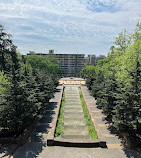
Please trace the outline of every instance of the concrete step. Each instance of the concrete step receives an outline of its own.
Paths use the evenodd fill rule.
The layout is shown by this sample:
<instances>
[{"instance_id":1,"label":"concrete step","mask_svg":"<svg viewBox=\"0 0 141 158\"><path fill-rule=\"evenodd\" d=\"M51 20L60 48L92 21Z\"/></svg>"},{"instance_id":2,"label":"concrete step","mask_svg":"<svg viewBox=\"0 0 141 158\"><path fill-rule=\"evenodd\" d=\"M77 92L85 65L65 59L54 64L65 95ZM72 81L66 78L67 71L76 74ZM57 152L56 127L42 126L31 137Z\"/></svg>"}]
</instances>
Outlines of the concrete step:
<instances>
[{"instance_id":1,"label":"concrete step","mask_svg":"<svg viewBox=\"0 0 141 158\"><path fill-rule=\"evenodd\" d=\"M74 94L78 95L79 93L80 92L70 91L65 91L65 94L68 95L76 95Z\"/></svg>"},{"instance_id":2,"label":"concrete step","mask_svg":"<svg viewBox=\"0 0 141 158\"><path fill-rule=\"evenodd\" d=\"M66 103L64 107L81 107L82 109L82 105L80 103L76 104Z\"/></svg>"},{"instance_id":3,"label":"concrete step","mask_svg":"<svg viewBox=\"0 0 141 158\"><path fill-rule=\"evenodd\" d=\"M76 110L80 111L78 110L82 110L82 106L66 106L65 105L64 110L72 110L72 109Z\"/></svg>"},{"instance_id":4,"label":"concrete step","mask_svg":"<svg viewBox=\"0 0 141 158\"><path fill-rule=\"evenodd\" d=\"M79 119L83 119L84 118L84 114L79 114L79 115L76 113L68 113L64 115L64 119L74 119L72 118L76 119L74 118Z\"/></svg>"},{"instance_id":5,"label":"concrete step","mask_svg":"<svg viewBox=\"0 0 141 158\"><path fill-rule=\"evenodd\" d=\"M75 93L73 92L71 93L65 93L66 95L64 96L73 97L78 97L79 95L79 93Z\"/></svg>"},{"instance_id":6,"label":"concrete step","mask_svg":"<svg viewBox=\"0 0 141 158\"><path fill-rule=\"evenodd\" d=\"M74 135L78 134L81 135L79 134L83 135L87 135L88 134L88 130L87 126L83 125L66 125L68 126L64 126L64 134L70 135Z\"/></svg>"},{"instance_id":7,"label":"concrete step","mask_svg":"<svg viewBox=\"0 0 141 158\"><path fill-rule=\"evenodd\" d=\"M62 135L62 138L66 139L70 139L83 140L90 140L90 136L88 135L69 135L66 134Z\"/></svg>"},{"instance_id":8,"label":"concrete step","mask_svg":"<svg viewBox=\"0 0 141 158\"><path fill-rule=\"evenodd\" d=\"M71 107L69 108L74 107L82 107L82 105L80 104L65 104L64 108L65 107Z\"/></svg>"},{"instance_id":9,"label":"concrete step","mask_svg":"<svg viewBox=\"0 0 141 158\"><path fill-rule=\"evenodd\" d=\"M72 109L82 109L82 106L80 105L74 105L72 106L68 105L63 108L65 109L69 109L67 108Z\"/></svg>"},{"instance_id":10,"label":"concrete step","mask_svg":"<svg viewBox=\"0 0 141 158\"><path fill-rule=\"evenodd\" d=\"M70 106L77 105L81 105L82 106L80 101L78 102L72 102L68 101L70 102L65 102L65 106L70 105Z\"/></svg>"},{"instance_id":11,"label":"concrete step","mask_svg":"<svg viewBox=\"0 0 141 158\"><path fill-rule=\"evenodd\" d=\"M73 101L76 102L81 100L79 98L73 99L75 98L65 98L66 103L68 101Z\"/></svg>"},{"instance_id":12,"label":"concrete step","mask_svg":"<svg viewBox=\"0 0 141 158\"><path fill-rule=\"evenodd\" d=\"M81 103L79 102L75 102L69 101L65 103L67 104L65 105L81 105Z\"/></svg>"},{"instance_id":13,"label":"concrete step","mask_svg":"<svg viewBox=\"0 0 141 158\"><path fill-rule=\"evenodd\" d=\"M81 99L77 98L71 98L67 97L69 98L65 98L65 100L71 100L76 101Z\"/></svg>"},{"instance_id":14,"label":"concrete step","mask_svg":"<svg viewBox=\"0 0 141 158\"><path fill-rule=\"evenodd\" d=\"M64 110L64 116L67 115L65 116L70 115L72 117L74 117L73 114L77 117L77 116L81 115L85 116L84 115L83 111L79 112L76 111L72 112L65 112Z\"/></svg>"},{"instance_id":15,"label":"concrete step","mask_svg":"<svg viewBox=\"0 0 141 158\"><path fill-rule=\"evenodd\" d=\"M74 96L79 96L79 93L71 92L73 93L65 93L65 96L73 96L76 97Z\"/></svg>"},{"instance_id":16,"label":"concrete step","mask_svg":"<svg viewBox=\"0 0 141 158\"><path fill-rule=\"evenodd\" d=\"M65 98L65 101L73 101L76 102L81 100L79 98L73 99L75 98Z\"/></svg>"},{"instance_id":17,"label":"concrete step","mask_svg":"<svg viewBox=\"0 0 141 158\"><path fill-rule=\"evenodd\" d=\"M77 104L81 105L81 102L80 101L76 102L72 101L65 102L66 105L77 105Z\"/></svg>"},{"instance_id":18,"label":"concrete step","mask_svg":"<svg viewBox=\"0 0 141 158\"><path fill-rule=\"evenodd\" d=\"M76 108L78 109L72 108L64 108L64 113L67 112L76 113L83 112L83 109L81 108Z\"/></svg>"},{"instance_id":19,"label":"concrete step","mask_svg":"<svg viewBox=\"0 0 141 158\"><path fill-rule=\"evenodd\" d=\"M88 134L88 127L86 125L86 121L84 117L83 109L81 103L79 94L79 90L78 87L66 87L65 90L65 96L64 113L64 133L61 137L65 139L70 139L85 140L89 140L90 138L90 136Z\"/></svg>"},{"instance_id":20,"label":"concrete step","mask_svg":"<svg viewBox=\"0 0 141 158\"><path fill-rule=\"evenodd\" d=\"M84 119L84 116L79 116L81 117L72 117L74 118L70 117L64 117L65 121L71 120L72 122L76 121L80 121Z\"/></svg>"},{"instance_id":21,"label":"concrete step","mask_svg":"<svg viewBox=\"0 0 141 158\"><path fill-rule=\"evenodd\" d=\"M67 125L72 125L70 126L75 125L73 126L80 125L85 126L86 124L86 122L84 118L80 120L78 119L77 121L77 119L73 121L70 119L65 120L65 117L64 119L64 126Z\"/></svg>"},{"instance_id":22,"label":"concrete step","mask_svg":"<svg viewBox=\"0 0 141 158\"><path fill-rule=\"evenodd\" d=\"M65 92L65 97L79 97L79 96L78 92L77 94L66 94Z\"/></svg>"},{"instance_id":23,"label":"concrete step","mask_svg":"<svg viewBox=\"0 0 141 158\"><path fill-rule=\"evenodd\" d=\"M79 94L77 93L65 93L65 97L74 97L72 98L76 97L79 97Z\"/></svg>"}]
</instances>

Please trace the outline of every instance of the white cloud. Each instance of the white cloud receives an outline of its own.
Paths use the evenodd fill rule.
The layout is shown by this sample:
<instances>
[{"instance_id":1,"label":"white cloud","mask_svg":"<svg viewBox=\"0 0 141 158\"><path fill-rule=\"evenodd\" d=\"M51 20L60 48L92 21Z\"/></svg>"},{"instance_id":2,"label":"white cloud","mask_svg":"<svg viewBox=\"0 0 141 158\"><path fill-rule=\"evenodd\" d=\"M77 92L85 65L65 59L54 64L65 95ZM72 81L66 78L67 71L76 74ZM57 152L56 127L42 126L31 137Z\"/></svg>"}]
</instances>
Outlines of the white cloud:
<instances>
[{"instance_id":1,"label":"white cloud","mask_svg":"<svg viewBox=\"0 0 141 158\"><path fill-rule=\"evenodd\" d=\"M113 39L124 27L128 30L132 31L136 24L140 19L141 12L140 8L141 4L141 0L76 0L72 0L70 1L62 0L11 0L0 0L0 23L6 26L7 31L12 34L15 42L19 47L22 53L26 53L31 49L39 52L43 51L47 52L48 49L55 49L56 52L71 53L96 53L97 55L101 53L107 54L112 41L115 39ZM109 10L111 6L116 10ZM100 10L94 9L96 8Z\"/></svg>"}]
</instances>

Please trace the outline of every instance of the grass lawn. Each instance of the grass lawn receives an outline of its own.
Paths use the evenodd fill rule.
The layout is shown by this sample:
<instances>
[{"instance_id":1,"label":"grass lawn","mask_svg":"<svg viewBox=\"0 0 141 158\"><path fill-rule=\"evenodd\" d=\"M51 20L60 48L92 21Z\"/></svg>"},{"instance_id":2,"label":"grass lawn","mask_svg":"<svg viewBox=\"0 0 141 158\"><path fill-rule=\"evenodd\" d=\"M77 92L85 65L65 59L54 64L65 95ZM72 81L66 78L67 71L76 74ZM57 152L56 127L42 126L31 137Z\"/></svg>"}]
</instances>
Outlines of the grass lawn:
<instances>
[{"instance_id":1,"label":"grass lawn","mask_svg":"<svg viewBox=\"0 0 141 158\"><path fill-rule=\"evenodd\" d=\"M95 130L92 120L91 122L91 118L86 107L84 98L83 97L81 89L79 93L80 94L80 98L83 109L85 120L86 118L86 123L88 127L88 131L90 136L91 136L92 139L98 139L98 137L95 131Z\"/></svg>"},{"instance_id":2,"label":"grass lawn","mask_svg":"<svg viewBox=\"0 0 141 158\"><path fill-rule=\"evenodd\" d=\"M58 119L55 133L55 137L59 137L62 133L63 135L63 129L64 121L64 117L63 113L64 109L65 95L65 92L63 92L63 97L62 98L60 110Z\"/></svg>"}]
</instances>

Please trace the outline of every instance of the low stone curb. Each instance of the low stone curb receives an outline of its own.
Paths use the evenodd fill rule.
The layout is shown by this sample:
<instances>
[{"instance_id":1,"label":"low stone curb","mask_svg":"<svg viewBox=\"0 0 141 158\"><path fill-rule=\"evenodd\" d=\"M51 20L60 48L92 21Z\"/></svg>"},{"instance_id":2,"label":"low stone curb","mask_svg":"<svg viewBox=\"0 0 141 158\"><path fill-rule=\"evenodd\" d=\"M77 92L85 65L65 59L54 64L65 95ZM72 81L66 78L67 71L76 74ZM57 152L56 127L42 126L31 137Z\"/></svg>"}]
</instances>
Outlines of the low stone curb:
<instances>
[{"instance_id":1,"label":"low stone curb","mask_svg":"<svg viewBox=\"0 0 141 158\"><path fill-rule=\"evenodd\" d=\"M78 147L89 148L100 147L104 148L106 147L104 142L100 141L98 140L100 139L94 140L82 140L84 141L78 140L67 139L59 138L53 138L55 139L50 140L52 139L48 140L48 145L62 146L69 147Z\"/></svg>"},{"instance_id":2,"label":"low stone curb","mask_svg":"<svg viewBox=\"0 0 141 158\"><path fill-rule=\"evenodd\" d=\"M52 127L49 132L48 134L47 141L47 145L53 145L49 142L52 142L54 139L55 130L57 125L57 122L58 118L61 105L62 98L64 87L63 85L61 89L61 94L58 102L57 107L55 111L55 116L53 121L52 122Z\"/></svg>"}]
</instances>

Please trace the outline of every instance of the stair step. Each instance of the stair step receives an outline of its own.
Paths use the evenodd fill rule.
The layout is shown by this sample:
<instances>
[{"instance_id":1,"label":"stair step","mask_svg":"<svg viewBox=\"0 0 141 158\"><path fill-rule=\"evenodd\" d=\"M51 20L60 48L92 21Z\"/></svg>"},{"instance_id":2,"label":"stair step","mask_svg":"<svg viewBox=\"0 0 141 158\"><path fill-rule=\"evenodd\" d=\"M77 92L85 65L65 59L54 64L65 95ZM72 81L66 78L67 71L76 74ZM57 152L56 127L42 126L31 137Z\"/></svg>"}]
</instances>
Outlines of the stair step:
<instances>
[{"instance_id":1,"label":"stair step","mask_svg":"<svg viewBox=\"0 0 141 158\"><path fill-rule=\"evenodd\" d=\"M77 101L75 100L80 100L79 97L72 97L74 98L70 97L65 97L66 100L72 100Z\"/></svg>"},{"instance_id":2,"label":"stair step","mask_svg":"<svg viewBox=\"0 0 141 158\"><path fill-rule=\"evenodd\" d=\"M66 96L65 94L65 98L68 99L79 99L79 95L71 96L72 95L68 95Z\"/></svg>"},{"instance_id":3,"label":"stair step","mask_svg":"<svg viewBox=\"0 0 141 158\"><path fill-rule=\"evenodd\" d=\"M81 104L81 101L80 100L76 102L72 101L65 101L65 104L70 104L68 105L77 104Z\"/></svg>"},{"instance_id":4,"label":"stair step","mask_svg":"<svg viewBox=\"0 0 141 158\"><path fill-rule=\"evenodd\" d=\"M64 120L64 126L67 125L75 125L73 126L80 125L84 125L85 127L86 123L85 119L77 120L77 119L73 121L70 119L65 120L65 117Z\"/></svg>"},{"instance_id":5,"label":"stair step","mask_svg":"<svg viewBox=\"0 0 141 158\"><path fill-rule=\"evenodd\" d=\"M71 120L72 122L77 121L85 120L84 117L85 116L80 116L78 117L72 117L74 118L70 117L64 117L64 120L67 121Z\"/></svg>"},{"instance_id":6,"label":"stair step","mask_svg":"<svg viewBox=\"0 0 141 158\"><path fill-rule=\"evenodd\" d=\"M72 106L64 106L64 109L82 109L82 106L80 105L76 105Z\"/></svg>"},{"instance_id":7,"label":"stair step","mask_svg":"<svg viewBox=\"0 0 141 158\"><path fill-rule=\"evenodd\" d=\"M75 100L70 99L66 99L65 102L66 103L73 103L71 102L76 103L81 103L79 99Z\"/></svg>"},{"instance_id":8,"label":"stair step","mask_svg":"<svg viewBox=\"0 0 141 158\"><path fill-rule=\"evenodd\" d=\"M69 134L67 135L71 134L75 134L73 135L78 134L82 134L80 135L88 134L88 130L87 126L83 125L67 125L65 126L64 127L64 134Z\"/></svg>"},{"instance_id":9,"label":"stair step","mask_svg":"<svg viewBox=\"0 0 141 158\"><path fill-rule=\"evenodd\" d=\"M76 117L80 115L83 115L84 117L84 115L83 111L79 112L78 111L70 112L65 112L64 110L64 116L67 115L71 115L71 117L75 117L73 115L77 116Z\"/></svg>"},{"instance_id":10,"label":"stair step","mask_svg":"<svg viewBox=\"0 0 141 158\"><path fill-rule=\"evenodd\" d=\"M84 114L79 114L79 115L76 113L68 113L64 115L64 120L67 119L74 119L72 118L83 119L84 118Z\"/></svg>"},{"instance_id":11,"label":"stair step","mask_svg":"<svg viewBox=\"0 0 141 158\"><path fill-rule=\"evenodd\" d=\"M69 110L73 109L78 110L82 110L82 106L72 106L74 107L70 106L64 106L64 110Z\"/></svg>"},{"instance_id":12,"label":"stair step","mask_svg":"<svg viewBox=\"0 0 141 158\"><path fill-rule=\"evenodd\" d=\"M74 97L74 98L78 97L79 99L79 94L77 93L73 94L75 93L70 94L72 93L68 94L67 94L64 96L70 97Z\"/></svg>"},{"instance_id":13,"label":"stair step","mask_svg":"<svg viewBox=\"0 0 141 158\"><path fill-rule=\"evenodd\" d=\"M79 102L75 103L77 102L73 103L69 102L65 102L65 106L69 105L70 106L81 105L82 107L81 102Z\"/></svg>"},{"instance_id":14,"label":"stair step","mask_svg":"<svg viewBox=\"0 0 141 158\"><path fill-rule=\"evenodd\" d=\"M82 112L83 112L83 111L82 107L80 110L80 108L78 109L72 108L66 109L65 107L64 112L64 113L69 112L75 113Z\"/></svg>"},{"instance_id":15,"label":"stair step","mask_svg":"<svg viewBox=\"0 0 141 158\"><path fill-rule=\"evenodd\" d=\"M69 87L65 87L65 97L64 112L64 134L60 137L67 139L85 140L90 140L90 136L88 134L88 127L86 125L86 119L85 121L82 105L80 100L79 91L78 87L71 87L67 86Z\"/></svg>"},{"instance_id":16,"label":"stair step","mask_svg":"<svg viewBox=\"0 0 141 158\"><path fill-rule=\"evenodd\" d=\"M83 140L90 140L90 136L88 135L69 135L66 134L62 135L62 138L66 139L70 139Z\"/></svg>"}]
</instances>

